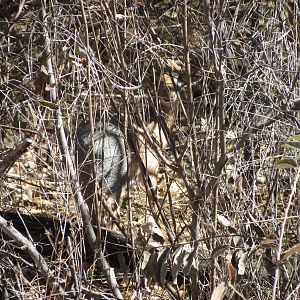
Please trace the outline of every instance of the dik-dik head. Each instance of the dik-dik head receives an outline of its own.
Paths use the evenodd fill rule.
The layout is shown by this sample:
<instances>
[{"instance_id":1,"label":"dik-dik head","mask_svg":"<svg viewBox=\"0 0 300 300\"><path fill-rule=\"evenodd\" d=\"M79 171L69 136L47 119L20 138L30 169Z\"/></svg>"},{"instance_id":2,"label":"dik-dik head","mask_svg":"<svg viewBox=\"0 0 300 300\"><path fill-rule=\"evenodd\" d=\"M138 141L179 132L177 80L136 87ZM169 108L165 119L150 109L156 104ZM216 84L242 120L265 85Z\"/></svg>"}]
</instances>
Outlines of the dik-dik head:
<instances>
[{"instance_id":1,"label":"dik-dik head","mask_svg":"<svg viewBox=\"0 0 300 300\"><path fill-rule=\"evenodd\" d=\"M136 145L141 159L145 167L146 172L150 177L152 186L156 186L160 163L160 159L163 155L164 150L169 146L169 134L175 131L175 123L177 116L180 102L179 91L183 84L183 82L179 80L179 72L182 68L173 61L168 61L168 65L163 73L159 74L156 89L157 93L155 110L157 116L155 120L145 126L136 127ZM136 164L136 159L131 167L135 170L139 177L145 175Z\"/></svg>"}]
</instances>

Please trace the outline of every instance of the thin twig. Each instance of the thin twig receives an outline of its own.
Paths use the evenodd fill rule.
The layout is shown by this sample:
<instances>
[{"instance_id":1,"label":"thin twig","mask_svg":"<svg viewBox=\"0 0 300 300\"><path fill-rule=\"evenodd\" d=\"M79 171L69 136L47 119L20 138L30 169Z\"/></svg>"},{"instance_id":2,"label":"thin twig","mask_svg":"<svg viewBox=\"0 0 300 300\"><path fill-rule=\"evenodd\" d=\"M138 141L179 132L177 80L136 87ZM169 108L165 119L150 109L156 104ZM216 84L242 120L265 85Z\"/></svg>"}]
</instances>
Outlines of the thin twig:
<instances>
[{"instance_id":1,"label":"thin twig","mask_svg":"<svg viewBox=\"0 0 300 300\"><path fill-rule=\"evenodd\" d=\"M300 176L300 168L298 168L294 178L294 180L293 184L291 188L291 192L290 192L287 205L285 209L284 218L282 223L278 246L276 258L277 260L277 264L275 272L275 277L274 281L273 288L272 300L276 300L276 296L280 296L281 295L277 295L276 291L280 276L280 264L279 264L282 251L283 240L284 238L285 232L285 228L289 215L289 211L291 207L297 188L297 186Z\"/></svg>"}]
</instances>

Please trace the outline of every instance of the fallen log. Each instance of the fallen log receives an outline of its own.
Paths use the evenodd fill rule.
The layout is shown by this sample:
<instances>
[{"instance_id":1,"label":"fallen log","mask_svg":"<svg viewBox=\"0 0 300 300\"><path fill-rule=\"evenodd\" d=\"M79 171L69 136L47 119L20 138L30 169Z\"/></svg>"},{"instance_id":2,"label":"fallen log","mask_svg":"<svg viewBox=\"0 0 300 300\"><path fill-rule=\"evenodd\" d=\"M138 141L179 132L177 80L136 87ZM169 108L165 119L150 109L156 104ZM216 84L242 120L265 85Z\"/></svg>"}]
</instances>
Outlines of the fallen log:
<instances>
[{"instance_id":1,"label":"fallen log","mask_svg":"<svg viewBox=\"0 0 300 300\"><path fill-rule=\"evenodd\" d=\"M94 254L92 249L91 249L87 239L82 233L82 229L76 226L70 224L70 222L56 219L32 215L21 214L14 212L7 212L1 211L0 215L24 236L34 243L38 252L44 257L51 259L57 258L58 254L62 252L62 256L68 257L67 240L68 236L77 246L82 243L84 251L84 255L83 259L85 263L90 264L94 263ZM132 256L132 248L126 239L121 233L102 227L101 226L98 236L100 237L101 247L105 254L111 267L120 269L120 254L122 257L122 262L125 263L128 268L132 268L131 258ZM6 243L8 242L16 248L19 254L27 259L26 252L19 249L15 242L9 239L6 235L1 232L1 239L0 244ZM94 228L96 234L96 228Z\"/></svg>"},{"instance_id":2,"label":"fallen log","mask_svg":"<svg viewBox=\"0 0 300 300\"><path fill-rule=\"evenodd\" d=\"M95 255L82 229L76 225L72 224L68 221L33 215L27 215L14 212L0 211L1 216L24 236L33 243L37 250L42 256L52 262L59 257L68 260L70 257L70 253L76 249L83 249L80 253L80 259L88 266L94 263L95 259ZM100 237L101 248L110 266L118 270L120 274L129 273L134 272L134 265L132 261L133 255L133 250L129 242L122 233L102 227L100 227L100 232L96 233L96 227L94 227L95 234ZM0 230L0 249L2 250L0 254L0 267L2 259L12 254L16 253L20 260L32 262L32 260L26 251L26 249L22 249L15 241L11 239ZM180 285L188 280L181 270L180 270L177 276L177 284ZM169 267L165 276L166 282L172 282L173 280ZM67 242L70 237L71 243L71 250ZM96 270L97 272L97 264L95 264ZM156 251L154 246L153 251ZM17 257L14 255L14 259Z\"/></svg>"}]
</instances>

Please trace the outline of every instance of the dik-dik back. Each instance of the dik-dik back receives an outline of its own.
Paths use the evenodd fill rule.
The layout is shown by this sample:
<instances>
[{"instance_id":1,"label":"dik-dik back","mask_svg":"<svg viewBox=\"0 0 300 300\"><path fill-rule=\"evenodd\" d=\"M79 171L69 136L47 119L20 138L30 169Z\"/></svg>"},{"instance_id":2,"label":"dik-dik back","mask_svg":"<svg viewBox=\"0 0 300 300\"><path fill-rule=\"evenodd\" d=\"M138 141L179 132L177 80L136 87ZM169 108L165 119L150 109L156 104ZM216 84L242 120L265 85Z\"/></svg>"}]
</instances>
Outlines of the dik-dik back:
<instances>
[{"instance_id":1,"label":"dik-dik back","mask_svg":"<svg viewBox=\"0 0 300 300\"><path fill-rule=\"evenodd\" d=\"M95 183L97 182L102 187L104 192L108 197L108 203L114 210L119 205L125 191L129 176L128 171L128 165L130 165L130 157L127 157L124 136L116 119L112 118L105 126L100 122L95 122L94 142L95 164L96 179L93 178L93 162L91 141L90 126L88 123L82 124L76 134L77 142L76 141L78 158L79 174L79 180L81 185L83 196L89 207L90 211L92 210L93 203L96 187Z\"/></svg>"}]
</instances>

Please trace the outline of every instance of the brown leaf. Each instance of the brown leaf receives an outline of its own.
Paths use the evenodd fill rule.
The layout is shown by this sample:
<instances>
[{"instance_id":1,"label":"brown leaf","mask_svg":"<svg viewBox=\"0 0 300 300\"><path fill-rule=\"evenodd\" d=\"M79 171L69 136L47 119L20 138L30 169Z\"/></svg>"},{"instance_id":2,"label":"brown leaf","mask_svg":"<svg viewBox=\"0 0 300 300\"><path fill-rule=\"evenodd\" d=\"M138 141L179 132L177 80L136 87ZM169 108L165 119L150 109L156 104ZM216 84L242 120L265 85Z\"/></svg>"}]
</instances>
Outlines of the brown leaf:
<instances>
[{"instance_id":1,"label":"brown leaf","mask_svg":"<svg viewBox=\"0 0 300 300\"><path fill-rule=\"evenodd\" d=\"M228 272L229 278L231 283L233 284L237 282L237 268L234 267L232 263L228 264Z\"/></svg>"},{"instance_id":2,"label":"brown leaf","mask_svg":"<svg viewBox=\"0 0 300 300\"><path fill-rule=\"evenodd\" d=\"M34 85L36 94L43 96L45 91L46 86L49 81L49 76L47 71L45 67L43 66L41 66L41 68L34 80Z\"/></svg>"},{"instance_id":3,"label":"brown leaf","mask_svg":"<svg viewBox=\"0 0 300 300\"><path fill-rule=\"evenodd\" d=\"M46 107L52 109L58 109L59 107L58 105L52 102L41 99L38 99L39 104L43 106L44 107Z\"/></svg>"},{"instance_id":4,"label":"brown leaf","mask_svg":"<svg viewBox=\"0 0 300 300\"><path fill-rule=\"evenodd\" d=\"M217 246L212 252L211 255L211 259L213 259L217 256L224 253L229 247L229 245L219 245L221 246Z\"/></svg>"},{"instance_id":5,"label":"brown leaf","mask_svg":"<svg viewBox=\"0 0 300 300\"><path fill-rule=\"evenodd\" d=\"M273 233L266 235L261 241L261 245L264 247L272 247L276 246L278 238L278 236L274 233Z\"/></svg>"},{"instance_id":6,"label":"brown leaf","mask_svg":"<svg viewBox=\"0 0 300 300\"><path fill-rule=\"evenodd\" d=\"M300 243L299 243L295 245L286 251L282 253L280 257L280 261L282 261L286 260L291 256L296 253L300 251Z\"/></svg>"}]
</instances>

